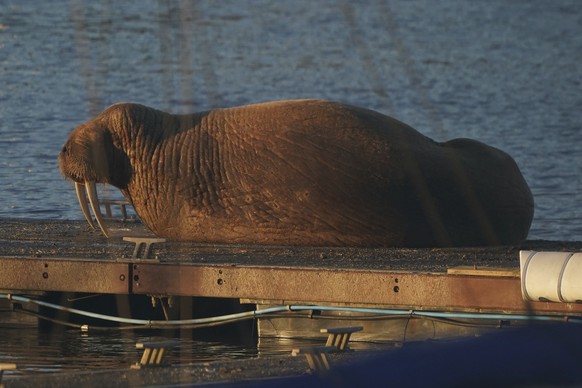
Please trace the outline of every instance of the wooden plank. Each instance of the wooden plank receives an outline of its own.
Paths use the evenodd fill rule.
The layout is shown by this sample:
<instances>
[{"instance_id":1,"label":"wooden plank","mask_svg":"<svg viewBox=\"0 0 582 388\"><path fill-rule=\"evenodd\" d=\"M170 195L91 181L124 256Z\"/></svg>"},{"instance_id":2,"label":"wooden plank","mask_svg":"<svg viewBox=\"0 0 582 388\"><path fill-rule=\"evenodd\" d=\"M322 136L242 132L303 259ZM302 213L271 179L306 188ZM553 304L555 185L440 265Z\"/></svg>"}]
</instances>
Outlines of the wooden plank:
<instances>
[{"instance_id":1,"label":"wooden plank","mask_svg":"<svg viewBox=\"0 0 582 388\"><path fill-rule=\"evenodd\" d=\"M461 275L484 276L514 277L520 277L520 268L502 268L488 267L466 266L457 266L447 269L447 274L452 275Z\"/></svg>"}]
</instances>

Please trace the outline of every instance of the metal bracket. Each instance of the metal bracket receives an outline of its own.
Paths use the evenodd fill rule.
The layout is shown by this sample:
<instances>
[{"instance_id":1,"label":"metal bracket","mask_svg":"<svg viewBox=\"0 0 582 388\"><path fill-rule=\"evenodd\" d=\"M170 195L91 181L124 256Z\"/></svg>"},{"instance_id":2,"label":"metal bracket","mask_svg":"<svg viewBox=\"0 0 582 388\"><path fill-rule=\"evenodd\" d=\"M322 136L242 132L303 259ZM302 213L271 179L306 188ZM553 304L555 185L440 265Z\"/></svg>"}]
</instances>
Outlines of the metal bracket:
<instances>
[{"instance_id":1,"label":"metal bracket","mask_svg":"<svg viewBox=\"0 0 582 388\"><path fill-rule=\"evenodd\" d=\"M325 346L319 346L321 347L301 348L296 348L292 350L292 356L296 356L300 354L304 354L305 355L310 368L313 371L326 371L330 369L332 364L331 360L328 356L330 351L331 352L337 351L337 348L333 347Z\"/></svg>"},{"instance_id":2,"label":"metal bracket","mask_svg":"<svg viewBox=\"0 0 582 388\"><path fill-rule=\"evenodd\" d=\"M138 237L123 237L123 241L131 242L135 243L135 247L133 253L132 258L136 259L147 260L152 260L150 257L152 244L153 245L157 243L163 243L167 240L162 238ZM143 254L140 258L140 251ZM154 259L155 262L160 260Z\"/></svg>"},{"instance_id":3,"label":"metal bracket","mask_svg":"<svg viewBox=\"0 0 582 388\"><path fill-rule=\"evenodd\" d=\"M148 342L140 343L136 343L136 349L144 349L140 362L131 365L131 369L141 369L142 367L146 367L157 366L161 365L163 357L167 348L173 348L180 342L176 341L168 340L170 341Z\"/></svg>"},{"instance_id":4,"label":"metal bracket","mask_svg":"<svg viewBox=\"0 0 582 388\"><path fill-rule=\"evenodd\" d=\"M328 333L328 338L325 346L334 347L339 351L349 350L349 340L352 333L357 332L363 330L363 326L356 326L352 327L344 327L334 328L320 329L320 333Z\"/></svg>"}]
</instances>

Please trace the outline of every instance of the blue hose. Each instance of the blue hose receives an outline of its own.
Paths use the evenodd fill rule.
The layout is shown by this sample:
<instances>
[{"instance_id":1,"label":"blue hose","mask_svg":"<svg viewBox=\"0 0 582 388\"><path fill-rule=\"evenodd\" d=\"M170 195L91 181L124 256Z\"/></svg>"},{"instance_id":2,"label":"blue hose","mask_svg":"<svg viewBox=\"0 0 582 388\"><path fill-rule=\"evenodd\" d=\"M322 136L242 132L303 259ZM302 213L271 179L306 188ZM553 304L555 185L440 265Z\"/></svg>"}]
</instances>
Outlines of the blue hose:
<instances>
[{"instance_id":1,"label":"blue hose","mask_svg":"<svg viewBox=\"0 0 582 388\"><path fill-rule=\"evenodd\" d=\"M119 317L90 312L62 306L38 300L16 295L0 293L0 299L7 299L11 301L34 304L45 307L68 312L79 315L113 322L146 326L169 326L196 325L212 323L226 322L239 319L250 318L258 318L271 314L289 311L309 311L313 310L358 313L395 316L439 318L458 319L473 319L539 321L566 321L564 316L552 316L509 314L465 313L457 313L393 309L363 308L344 307L313 305L289 305L272 307L253 311L230 314L213 317L182 320L167 320L169 321L135 319ZM568 317L568 322L582 323L582 318Z\"/></svg>"}]
</instances>

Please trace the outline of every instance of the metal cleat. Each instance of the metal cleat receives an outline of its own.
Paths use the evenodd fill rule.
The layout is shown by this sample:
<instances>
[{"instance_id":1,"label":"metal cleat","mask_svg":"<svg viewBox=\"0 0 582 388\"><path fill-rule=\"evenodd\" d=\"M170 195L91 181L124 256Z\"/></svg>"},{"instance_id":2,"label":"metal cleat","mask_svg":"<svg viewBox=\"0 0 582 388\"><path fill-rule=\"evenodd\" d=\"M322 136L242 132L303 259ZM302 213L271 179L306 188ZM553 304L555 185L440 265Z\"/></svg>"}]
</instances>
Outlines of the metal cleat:
<instances>
[{"instance_id":1,"label":"metal cleat","mask_svg":"<svg viewBox=\"0 0 582 388\"><path fill-rule=\"evenodd\" d=\"M121 214L121 221L128 221L129 219L127 212L127 206L131 206L131 203L125 200L116 200L106 199L99 202L105 207L105 218L110 219L114 219L112 211L112 206L117 204L120 208Z\"/></svg>"},{"instance_id":2,"label":"metal cleat","mask_svg":"<svg viewBox=\"0 0 582 388\"><path fill-rule=\"evenodd\" d=\"M316 371L325 371L330 369L331 365L331 361L329 358L329 353L337 352L341 352L349 350L349 340L352 333L363 330L363 326L355 326L353 327L342 327L336 328L320 329L320 333L328 333L328 338L325 346L306 348L296 348L292 350L292 355L296 356L300 354L305 354L307 360L311 370Z\"/></svg>"},{"instance_id":3,"label":"metal cleat","mask_svg":"<svg viewBox=\"0 0 582 388\"><path fill-rule=\"evenodd\" d=\"M167 240L162 238L138 237L123 237L123 241L132 242L136 244L133 253L132 258L135 259L145 260L160 261L158 260L150 258L151 250L152 245L158 243L163 243ZM140 252L143 253L140 258Z\"/></svg>"},{"instance_id":4,"label":"metal cleat","mask_svg":"<svg viewBox=\"0 0 582 388\"><path fill-rule=\"evenodd\" d=\"M167 340L169 341L150 342L136 343L136 349L144 349L141 359L138 363L131 365L131 369L140 369L143 367L147 367L158 366L162 364L162 360L164 355L167 348L173 348L180 342L176 340Z\"/></svg>"},{"instance_id":5,"label":"metal cleat","mask_svg":"<svg viewBox=\"0 0 582 388\"><path fill-rule=\"evenodd\" d=\"M349 340L352 333L357 332L363 330L363 326L356 326L352 327L345 327L322 329L319 331L322 333L328 333L328 338L325 346L336 348L337 351L342 351L349 350Z\"/></svg>"},{"instance_id":6,"label":"metal cleat","mask_svg":"<svg viewBox=\"0 0 582 388\"><path fill-rule=\"evenodd\" d=\"M319 347L303 348L296 348L292 350L292 356L296 356L300 354L304 354L305 355L310 368L313 371L328 371L331 367L331 360L329 357L329 352L337 351L336 347L324 346Z\"/></svg>"},{"instance_id":7,"label":"metal cleat","mask_svg":"<svg viewBox=\"0 0 582 388\"><path fill-rule=\"evenodd\" d=\"M16 368L16 364L12 363L0 363L0 388L4 388L4 386L2 383L3 372L6 370L15 370Z\"/></svg>"}]
</instances>

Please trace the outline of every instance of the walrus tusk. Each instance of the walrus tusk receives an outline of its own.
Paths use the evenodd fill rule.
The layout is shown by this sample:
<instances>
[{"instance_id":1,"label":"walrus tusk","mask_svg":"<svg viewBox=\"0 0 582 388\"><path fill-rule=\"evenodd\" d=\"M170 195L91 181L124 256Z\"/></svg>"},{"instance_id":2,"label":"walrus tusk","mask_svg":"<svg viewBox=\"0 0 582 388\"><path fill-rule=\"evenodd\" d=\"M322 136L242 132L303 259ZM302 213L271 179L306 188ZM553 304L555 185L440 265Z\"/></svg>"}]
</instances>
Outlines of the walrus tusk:
<instances>
[{"instance_id":1,"label":"walrus tusk","mask_svg":"<svg viewBox=\"0 0 582 388\"><path fill-rule=\"evenodd\" d=\"M108 238L108 232L104 222L103 217L100 210L100 206L98 197L95 182L91 181L86 181L85 184L88 198L94 215L104 235Z\"/></svg>"},{"instance_id":2,"label":"walrus tusk","mask_svg":"<svg viewBox=\"0 0 582 388\"><path fill-rule=\"evenodd\" d=\"M84 216L89 224L94 230L95 227L89 209L87 200L85 192L85 184L77 182L75 182L75 188L78 200Z\"/></svg>"}]
</instances>

